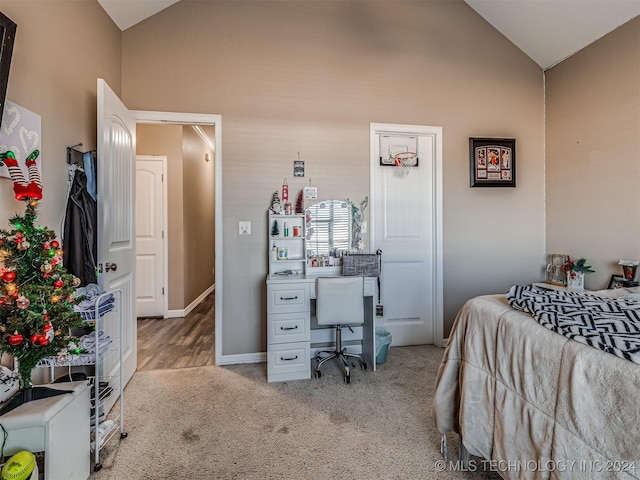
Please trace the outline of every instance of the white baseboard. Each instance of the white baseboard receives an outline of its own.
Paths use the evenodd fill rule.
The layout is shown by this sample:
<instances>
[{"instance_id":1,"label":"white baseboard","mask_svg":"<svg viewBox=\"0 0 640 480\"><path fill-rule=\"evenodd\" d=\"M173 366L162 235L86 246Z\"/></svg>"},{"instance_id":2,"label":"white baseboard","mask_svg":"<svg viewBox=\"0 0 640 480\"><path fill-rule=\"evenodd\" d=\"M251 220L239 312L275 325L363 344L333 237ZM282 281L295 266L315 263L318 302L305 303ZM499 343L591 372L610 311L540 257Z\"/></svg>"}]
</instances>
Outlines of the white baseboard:
<instances>
[{"instance_id":1,"label":"white baseboard","mask_svg":"<svg viewBox=\"0 0 640 480\"><path fill-rule=\"evenodd\" d=\"M267 360L267 352L259 352L257 353L246 354L226 355L222 355L220 361L219 365L232 365L237 364L260 363L265 363Z\"/></svg>"},{"instance_id":2,"label":"white baseboard","mask_svg":"<svg viewBox=\"0 0 640 480\"><path fill-rule=\"evenodd\" d=\"M184 309L180 310L168 310L167 314L167 318L179 318L184 317L198 306L211 292L215 290L215 283L209 287L190 304Z\"/></svg>"},{"instance_id":3,"label":"white baseboard","mask_svg":"<svg viewBox=\"0 0 640 480\"><path fill-rule=\"evenodd\" d=\"M265 363L267 360L267 352L259 352L257 353L240 354L230 355L222 355L220 362L216 365L231 365L238 364L261 363ZM361 354L362 352L361 345L354 344L348 346L351 353ZM331 346L321 348L317 347L310 350L310 359L314 358L319 350L331 350ZM448 338L444 338L439 346L445 348L448 342Z\"/></svg>"}]
</instances>

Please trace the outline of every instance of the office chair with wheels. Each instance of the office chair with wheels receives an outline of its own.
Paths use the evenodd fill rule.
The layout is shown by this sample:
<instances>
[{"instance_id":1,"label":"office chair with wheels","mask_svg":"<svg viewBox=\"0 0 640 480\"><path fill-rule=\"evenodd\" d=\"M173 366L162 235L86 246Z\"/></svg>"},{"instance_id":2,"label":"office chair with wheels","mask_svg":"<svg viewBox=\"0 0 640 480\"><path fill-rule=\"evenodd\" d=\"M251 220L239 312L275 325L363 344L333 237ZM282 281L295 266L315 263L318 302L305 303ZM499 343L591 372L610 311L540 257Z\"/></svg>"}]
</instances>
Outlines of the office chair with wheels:
<instances>
[{"instance_id":1,"label":"office chair with wheels","mask_svg":"<svg viewBox=\"0 0 640 480\"><path fill-rule=\"evenodd\" d=\"M341 360L345 372L344 379L345 383L351 383L350 369L348 359L351 358L359 360L362 369L367 370L367 362L363 356L346 352L346 348L342 348L342 326L346 325L363 324L364 314L363 298L364 292L364 278L360 276L348 276L344 277L321 277L317 278L316 308L317 320L318 325L336 325L336 342L334 351L320 351L316 356L317 365L314 373L316 378L321 378L320 367L326 362L334 358Z\"/></svg>"}]
</instances>

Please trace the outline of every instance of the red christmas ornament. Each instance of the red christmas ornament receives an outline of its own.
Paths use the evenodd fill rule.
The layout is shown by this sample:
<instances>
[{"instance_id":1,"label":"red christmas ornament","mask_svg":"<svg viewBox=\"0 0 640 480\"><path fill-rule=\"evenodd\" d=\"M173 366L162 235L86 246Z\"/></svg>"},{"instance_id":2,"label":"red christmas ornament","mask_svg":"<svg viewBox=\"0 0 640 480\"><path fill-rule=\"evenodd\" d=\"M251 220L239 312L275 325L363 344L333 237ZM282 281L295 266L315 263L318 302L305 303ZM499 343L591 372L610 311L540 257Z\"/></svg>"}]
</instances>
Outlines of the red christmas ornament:
<instances>
[{"instance_id":1,"label":"red christmas ornament","mask_svg":"<svg viewBox=\"0 0 640 480\"><path fill-rule=\"evenodd\" d=\"M16 331L14 334L9 337L9 344L13 346L15 346L20 345L23 341L24 340L23 335L20 334Z\"/></svg>"},{"instance_id":2,"label":"red christmas ornament","mask_svg":"<svg viewBox=\"0 0 640 480\"><path fill-rule=\"evenodd\" d=\"M50 242L50 247L54 249L60 248L59 247L60 245L58 241L54 240Z\"/></svg>"},{"instance_id":3,"label":"red christmas ornament","mask_svg":"<svg viewBox=\"0 0 640 480\"><path fill-rule=\"evenodd\" d=\"M45 311L43 311L43 318L48 321L49 321L49 317L47 312Z\"/></svg>"},{"instance_id":4,"label":"red christmas ornament","mask_svg":"<svg viewBox=\"0 0 640 480\"><path fill-rule=\"evenodd\" d=\"M16 277L16 273L13 271L7 271L2 274L2 280L7 283L10 283L14 281Z\"/></svg>"},{"instance_id":5,"label":"red christmas ornament","mask_svg":"<svg viewBox=\"0 0 640 480\"><path fill-rule=\"evenodd\" d=\"M34 333L31 337L30 339L32 344L37 345L35 346L40 346L42 340L45 340L43 336L42 335L38 333Z\"/></svg>"},{"instance_id":6,"label":"red christmas ornament","mask_svg":"<svg viewBox=\"0 0 640 480\"><path fill-rule=\"evenodd\" d=\"M48 250L52 247L47 243L44 243L43 245L43 249Z\"/></svg>"},{"instance_id":7,"label":"red christmas ornament","mask_svg":"<svg viewBox=\"0 0 640 480\"><path fill-rule=\"evenodd\" d=\"M63 280L59 279L53 283L54 288L59 289L63 287L64 285L64 284Z\"/></svg>"}]
</instances>

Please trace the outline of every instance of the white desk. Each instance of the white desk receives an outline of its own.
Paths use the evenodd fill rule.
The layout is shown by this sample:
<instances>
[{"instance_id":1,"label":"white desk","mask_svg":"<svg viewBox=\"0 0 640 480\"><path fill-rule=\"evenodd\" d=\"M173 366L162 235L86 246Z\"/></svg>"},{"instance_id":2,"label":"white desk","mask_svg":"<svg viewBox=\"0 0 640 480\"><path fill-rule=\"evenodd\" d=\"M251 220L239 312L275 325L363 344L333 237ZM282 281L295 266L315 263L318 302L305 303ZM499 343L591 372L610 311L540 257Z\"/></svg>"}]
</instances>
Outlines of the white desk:
<instances>
[{"instance_id":1,"label":"white desk","mask_svg":"<svg viewBox=\"0 0 640 480\"><path fill-rule=\"evenodd\" d=\"M32 401L21 405L0 417L0 422L8 434L4 450L4 455L12 455L22 450L34 452L45 452L45 467L44 478L53 480L72 479L86 479L90 475L90 389L86 381L55 384L47 384L46 387L63 390L70 390L70 393Z\"/></svg>"},{"instance_id":2,"label":"white desk","mask_svg":"<svg viewBox=\"0 0 640 480\"><path fill-rule=\"evenodd\" d=\"M294 380L311 378L311 361L318 351L333 348L335 339L334 328L317 326L315 315L316 283L317 276L305 275L273 276L267 278L267 370L269 382ZM365 312L362 326L353 327L353 334L347 329L343 330L343 345L354 353L362 353L367 361L367 367L375 372L375 317L374 298L376 290L376 277L365 277L363 299Z\"/></svg>"}]
</instances>

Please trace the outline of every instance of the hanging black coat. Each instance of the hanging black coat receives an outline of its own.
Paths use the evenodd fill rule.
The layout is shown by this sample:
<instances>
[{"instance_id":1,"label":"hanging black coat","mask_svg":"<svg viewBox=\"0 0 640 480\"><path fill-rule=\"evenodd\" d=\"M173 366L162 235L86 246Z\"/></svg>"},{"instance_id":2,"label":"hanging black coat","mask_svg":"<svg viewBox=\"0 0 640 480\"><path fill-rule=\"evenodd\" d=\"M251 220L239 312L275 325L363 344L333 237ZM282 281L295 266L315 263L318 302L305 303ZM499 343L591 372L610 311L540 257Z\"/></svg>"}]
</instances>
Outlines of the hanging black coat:
<instances>
[{"instance_id":1,"label":"hanging black coat","mask_svg":"<svg viewBox=\"0 0 640 480\"><path fill-rule=\"evenodd\" d=\"M64 225L63 249L64 253L64 266L68 272L78 277L81 281L81 286L97 282L96 270L97 258L97 204L87 191L87 178L83 170L76 170L69 194Z\"/></svg>"}]
</instances>

